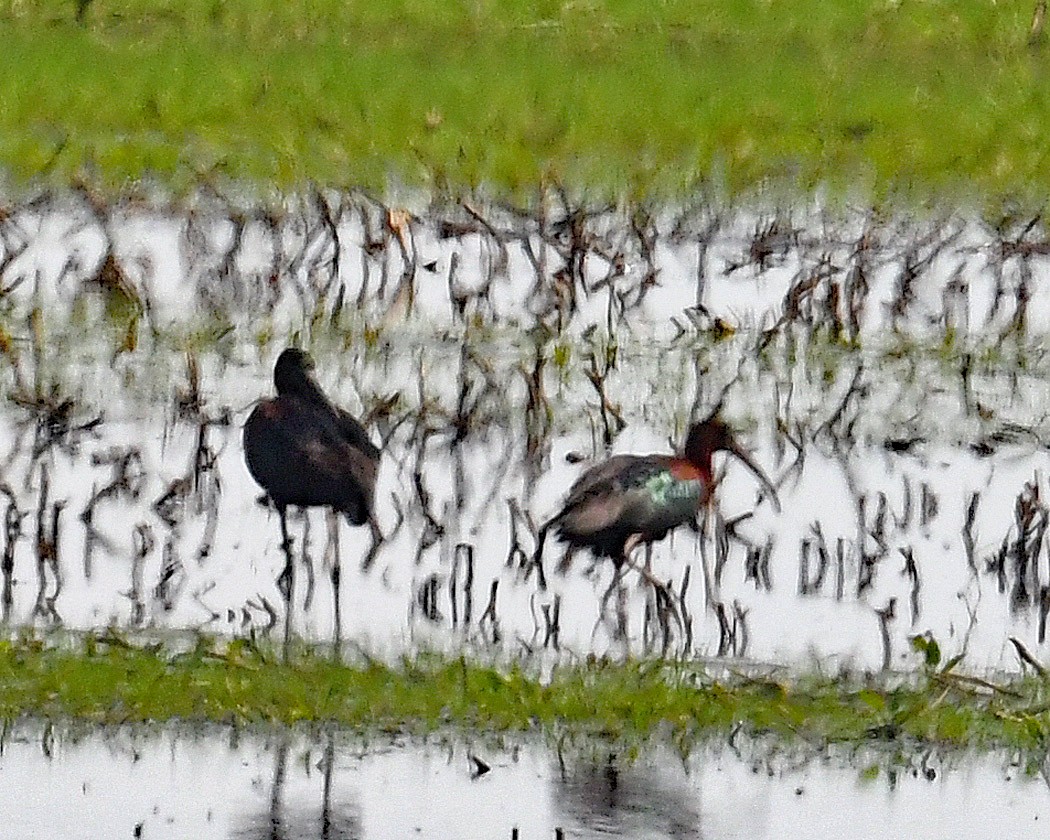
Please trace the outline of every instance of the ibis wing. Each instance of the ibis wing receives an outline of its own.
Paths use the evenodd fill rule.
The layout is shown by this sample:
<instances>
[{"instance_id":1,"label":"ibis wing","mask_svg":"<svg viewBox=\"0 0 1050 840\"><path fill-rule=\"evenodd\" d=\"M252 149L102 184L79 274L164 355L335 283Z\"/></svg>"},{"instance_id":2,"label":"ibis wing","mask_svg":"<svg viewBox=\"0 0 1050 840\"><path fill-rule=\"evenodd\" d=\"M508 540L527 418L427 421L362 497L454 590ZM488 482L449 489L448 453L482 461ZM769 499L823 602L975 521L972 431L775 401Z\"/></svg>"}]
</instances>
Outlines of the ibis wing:
<instances>
[{"instance_id":1,"label":"ibis wing","mask_svg":"<svg viewBox=\"0 0 1050 840\"><path fill-rule=\"evenodd\" d=\"M364 522L371 507L377 470L377 459L348 442L331 414L295 397L281 397L259 404L245 425L245 445L249 468L255 478L279 505L330 505L348 513L353 521Z\"/></svg>"},{"instance_id":2,"label":"ibis wing","mask_svg":"<svg viewBox=\"0 0 1050 840\"><path fill-rule=\"evenodd\" d=\"M647 494L645 483L654 476L667 469L667 458L663 456L645 456L619 455L592 467L582 474L572 487L561 512L557 518L564 531L581 536L611 529L630 530L640 511L645 506Z\"/></svg>"},{"instance_id":3,"label":"ibis wing","mask_svg":"<svg viewBox=\"0 0 1050 840\"><path fill-rule=\"evenodd\" d=\"M347 443L341 439L312 438L304 441L295 441L295 446L298 458L306 462L307 468L327 476L328 480L346 482L349 475L364 490L370 491L374 486L377 469L376 461L358 448Z\"/></svg>"},{"instance_id":4,"label":"ibis wing","mask_svg":"<svg viewBox=\"0 0 1050 840\"><path fill-rule=\"evenodd\" d=\"M317 421L325 424L329 436L333 436L361 451L371 459L378 460L380 453L372 442L363 426L348 412L332 403L325 395L317 383L311 377L303 375L292 382L290 387L286 386L282 396L286 399L296 399L303 408L308 405L315 410Z\"/></svg>"},{"instance_id":5,"label":"ibis wing","mask_svg":"<svg viewBox=\"0 0 1050 840\"><path fill-rule=\"evenodd\" d=\"M338 428L340 435L345 442L366 455L369 459L378 460L380 456L380 450L375 446L362 425L351 414L340 408L335 408Z\"/></svg>"}]
</instances>

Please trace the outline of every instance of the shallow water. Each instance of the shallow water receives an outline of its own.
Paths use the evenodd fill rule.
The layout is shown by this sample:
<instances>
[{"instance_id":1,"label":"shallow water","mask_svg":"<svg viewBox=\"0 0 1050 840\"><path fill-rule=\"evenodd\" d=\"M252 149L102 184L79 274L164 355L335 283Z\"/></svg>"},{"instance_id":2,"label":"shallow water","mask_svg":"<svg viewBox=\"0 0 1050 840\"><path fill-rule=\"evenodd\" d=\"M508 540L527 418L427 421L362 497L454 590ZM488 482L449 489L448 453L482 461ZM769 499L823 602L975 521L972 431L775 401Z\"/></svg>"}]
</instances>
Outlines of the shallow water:
<instances>
[{"instance_id":1,"label":"shallow water","mask_svg":"<svg viewBox=\"0 0 1050 840\"><path fill-rule=\"evenodd\" d=\"M0 759L0 774L19 783L0 786L5 838L70 837L344 838L441 837L490 838L554 838L556 828L573 838L790 838L839 836L847 828L851 837L969 838L1028 835L1050 818L1050 789L1037 766L1030 776L1004 756L924 753L901 767L876 750L831 754L748 743L707 745L684 761L662 747L648 747L630 761L598 745L558 752L536 742L471 743L453 735L422 741L374 738L364 741L343 733L241 733L215 728L194 733L172 728L156 732L120 729L77 735L24 723L6 739ZM479 776L477 758L490 769Z\"/></svg>"},{"instance_id":2,"label":"shallow water","mask_svg":"<svg viewBox=\"0 0 1050 840\"><path fill-rule=\"evenodd\" d=\"M914 666L908 637L931 632L949 657L965 650L967 665L980 669L1017 667L1009 635L1039 651L1040 594L1050 581L1045 550L1038 540L1050 455L1033 432L992 440L982 452L943 431L972 423L958 403L953 418L929 379L885 382L898 395L893 409L880 410L866 398L849 446L817 431L822 420L800 409L784 413L804 431L798 451L776 431L776 418L748 400L776 383L759 371L728 394L724 413L738 420L746 446L779 486L781 512L761 497L753 477L730 458L723 461L725 475L703 535L684 529L655 548L654 573L685 592L688 627L670 624L669 651L828 667ZM34 458L32 418L15 406L0 408L0 453L10 494L0 509L15 505L22 531L13 542L11 622L43 626L195 629L238 634L283 621L283 609L274 580L283 564L276 516L257 501L260 494L243 462L239 431L253 395L269 392L267 371L230 365L203 373L205 407L195 415L176 417L172 401L148 406L120 400L82 412L85 419L105 413L97 428L58 435ZM343 636L377 653L394 655L413 646L503 645L515 650L551 646L544 614L560 608L557 643L574 652L662 651L662 629L646 609L652 594L632 572L624 578L626 638L621 638L614 598L605 599L613 568L579 555L564 574L554 571L562 552L552 542L545 555L550 588L542 593L528 567L536 541L525 519L511 516L512 505L536 524L551 513L581 467L565 461L566 454L602 451L589 430L551 429L539 451L530 453L527 422L515 394L476 384L479 402L491 401L488 420L471 426L453 448L448 427L455 410L455 384L425 380L425 410L406 404L385 446L376 511L387 538L369 571L359 570L369 544L365 531L338 524ZM330 570L336 550L323 512L314 510L291 521L298 555L295 632L323 642L333 636ZM688 388L642 406L622 401L629 424L616 438L613 452L669 451L667 430L680 424L692 395ZM892 410L932 415L936 420L900 452L874 433ZM356 402L336 362L327 369L321 361L320 382L344 405ZM1031 481L1039 488L1024 541L1019 540L1017 504ZM687 365L686 354L666 352L657 361L639 354L636 367ZM58 505L56 561L40 551L39 531L48 541ZM1040 382L1034 381L1030 409L1021 391L1010 408L1034 414ZM497 623L481 622L495 582ZM579 391L570 390L553 404L571 412ZM435 346L431 356L459 364L456 354ZM1011 395L987 387L984 399L1008 402ZM727 540L721 523L742 517ZM390 365L406 361L391 349Z\"/></svg>"},{"instance_id":3,"label":"shallow water","mask_svg":"<svg viewBox=\"0 0 1050 840\"><path fill-rule=\"evenodd\" d=\"M116 207L104 221L69 198L15 211L0 230L8 323L29 325L13 342L3 374L23 402L0 405L0 447L12 600L2 616L14 625L188 629L235 634L281 625L284 613L274 579L283 564L276 517L264 507L241 458L240 428L254 400L271 392L269 371L276 353L320 314L338 324L313 341L320 382L335 401L364 416L384 448L376 508L386 539L369 571L357 571L368 544L363 533L338 526L343 638L384 656L421 646L458 650L477 646L621 654L625 651L732 657L828 669L915 666L909 637L929 633L973 670L1018 668L1011 635L1041 656L1050 577L1046 538L1050 368L1041 344L1050 279L1039 247L1024 255L979 220L968 218L874 220L869 214L726 209L704 243L682 233L685 216L654 221L655 249L645 252L613 210L588 220L574 309L550 304L558 273L573 261L568 235L490 209L515 236L471 230L449 235L436 221L418 217L400 242L382 208L344 205L335 243L306 211L273 231L256 215L242 229L220 203L181 217ZM630 573L617 593L610 566L579 556L563 576L553 571L562 552L547 547L548 591L528 572L536 526L552 513L582 467L567 461L619 452L668 452L689 423L719 402L744 444L778 485L782 511L776 511L741 465L729 460L703 535L685 529L654 549L653 571L682 594L682 624L658 622L651 593ZM113 319L93 278L109 247L152 328L176 331L213 317L224 337L202 341L195 377L183 352L115 351ZM292 523L299 557L292 625L298 634L319 642L333 638L331 568L338 555L322 512L312 511ZM866 305L855 314L864 352L827 340L827 320L865 271ZM760 330L773 327L810 271L825 281L765 344ZM717 341L695 325L718 317L741 329ZM565 317L560 338L531 330ZM965 354L950 342L964 338L981 348ZM361 334L362 322L380 327L371 344ZM597 372L606 408L587 372Z\"/></svg>"}]
</instances>

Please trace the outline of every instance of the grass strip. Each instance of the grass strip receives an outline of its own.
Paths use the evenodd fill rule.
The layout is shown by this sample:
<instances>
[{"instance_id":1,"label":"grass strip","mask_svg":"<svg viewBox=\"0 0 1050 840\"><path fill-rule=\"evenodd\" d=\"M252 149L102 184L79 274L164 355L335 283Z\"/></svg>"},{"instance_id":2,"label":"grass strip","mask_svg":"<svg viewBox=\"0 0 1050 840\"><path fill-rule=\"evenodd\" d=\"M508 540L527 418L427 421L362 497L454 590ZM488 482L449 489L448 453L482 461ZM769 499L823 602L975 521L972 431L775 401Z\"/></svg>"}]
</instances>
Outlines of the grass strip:
<instances>
[{"instance_id":1,"label":"grass strip","mask_svg":"<svg viewBox=\"0 0 1050 840\"><path fill-rule=\"evenodd\" d=\"M0 164L17 182L86 180L115 190L148 178L176 191L225 178L266 190L307 184L385 190L392 182L448 190L487 185L499 192L533 196L538 186L555 181L617 196L676 198L711 180L734 193L774 181L807 190L821 184L887 195L1045 196L1050 180L1046 134L1050 124L1050 50L1041 31L1032 32L1033 0L927 0L921 3L860 0L719 0L715 2L610 0L576 3L493 0L433 4L414 0L260 2L256 0L0 0Z\"/></svg>"},{"instance_id":2,"label":"grass strip","mask_svg":"<svg viewBox=\"0 0 1050 840\"><path fill-rule=\"evenodd\" d=\"M717 678L700 665L647 660L616 663L593 661L557 667L545 680L528 661L499 665L423 653L391 665L368 659L357 665L341 664L309 650L301 650L288 665L247 641L217 642L201 637L193 648L175 652L168 646L131 644L111 631L54 645L32 637L0 642L0 717L11 720L25 716L100 724L182 721L251 724L329 723L355 729L421 734L452 726L487 732L545 731L617 739L669 737L683 747L713 735L742 731L818 745L903 741L988 749L1045 749L1050 740L1050 693L1044 680L1023 677L1002 685L929 667L912 678L858 680L826 677L756 678L741 675Z\"/></svg>"}]
</instances>

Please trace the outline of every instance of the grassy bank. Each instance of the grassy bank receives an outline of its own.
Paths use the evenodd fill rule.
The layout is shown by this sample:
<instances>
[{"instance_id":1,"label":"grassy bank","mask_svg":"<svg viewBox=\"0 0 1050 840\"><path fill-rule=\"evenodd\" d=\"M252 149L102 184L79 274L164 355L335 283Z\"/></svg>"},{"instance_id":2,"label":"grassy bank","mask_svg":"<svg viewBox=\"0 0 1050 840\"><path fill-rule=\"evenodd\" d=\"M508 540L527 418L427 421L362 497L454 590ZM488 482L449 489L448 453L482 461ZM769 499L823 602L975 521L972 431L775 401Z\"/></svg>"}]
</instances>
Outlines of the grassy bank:
<instances>
[{"instance_id":1,"label":"grassy bank","mask_svg":"<svg viewBox=\"0 0 1050 840\"><path fill-rule=\"evenodd\" d=\"M392 0L357 5L331 0L260 4L253 0L103 0L57 3L46 0L0 0L0 165L19 181L85 179L117 188L149 176L178 191L204 178L230 177L269 189L307 182L384 189L389 182L455 188L480 184L527 195L550 178L604 192L663 197L678 195L707 177L735 191L771 180L806 189L823 182L886 194L1042 195L1050 185L1045 136L1050 125L1049 46L1030 36L1033 0L886 3L867 0L691 3L686 0L566 3L501 0L439 4Z\"/></svg>"},{"instance_id":2,"label":"grassy bank","mask_svg":"<svg viewBox=\"0 0 1050 840\"><path fill-rule=\"evenodd\" d=\"M739 730L822 744L901 740L983 748L1045 749L1050 731L1048 688L1041 680L1025 679L999 685L930 668L905 685L868 679L867 684L831 678L715 677L699 665L661 662L584 663L556 668L549 680L539 680L528 663L497 667L464 660L420 655L391 666L368 660L352 665L336 664L326 657L302 652L288 665L242 641L220 646L202 639L192 650L176 653L159 646L139 647L109 634L51 647L33 639L0 643L0 716L9 720L23 715L106 724L172 720L259 723L329 722L360 729L422 733L449 726L492 732L533 730L621 739L643 739L660 734L685 747L702 737Z\"/></svg>"}]
</instances>

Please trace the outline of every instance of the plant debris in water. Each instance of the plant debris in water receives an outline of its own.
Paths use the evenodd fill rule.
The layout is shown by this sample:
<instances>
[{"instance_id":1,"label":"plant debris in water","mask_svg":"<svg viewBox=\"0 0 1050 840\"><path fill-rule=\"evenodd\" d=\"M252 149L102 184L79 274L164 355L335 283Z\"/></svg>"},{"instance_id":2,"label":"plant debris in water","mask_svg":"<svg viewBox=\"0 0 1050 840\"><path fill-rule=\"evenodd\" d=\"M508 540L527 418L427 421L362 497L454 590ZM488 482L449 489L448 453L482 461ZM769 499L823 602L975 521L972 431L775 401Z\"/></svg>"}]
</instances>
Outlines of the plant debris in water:
<instances>
[{"instance_id":1,"label":"plant debris in water","mask_svg":"<svg viewBox=\"0 0 1050 840\"><path fill-rule=\"evenodd\" d=\"M1041 216L884 217L858 208L732 206L708 201L658 212L640 202L598 207L552 186L536 204L515 208L476 197L410 212L359 193L317 190L246 208L215 191L198 194L196 210L112 204L87 189L44 193L0 217L0 365L13 379L4 425L16 431L5 456L1 617L12 626L91 628L107 623L250 635L281 621L267 567L274 550L254 534L270 533L241 459L240 427L252 402L270 391L269 372L276 350L293 342L314 350L325 387L382 441L384 485L376 500L386 537L353 589L366 605L348 635L452 632L500 643L600 652L608 636L678 658L708 654L783 662L812 653L898 668L905 635L936 632L975 668L1002 666L1007 633L1043 645L1050 600L1044 562L1047 508L1041 442L1050 434L1046 232ZM576 565L546 603L533 603L535 529L580 471L573 465L615 451L667 451L693 417L721 402L751 444L773 447L763 455L789 505L784 516L721 484L718 514L695 542L657 548L653 568L680 600L681 628L627 592L607 611ZM304 567L301 632L316 639L334 565L339 531L305 518L293 529ZM837 484L842 507L809 505ZM589 619L599 611L598 644Z\"/></svg>"}]
</instances>

